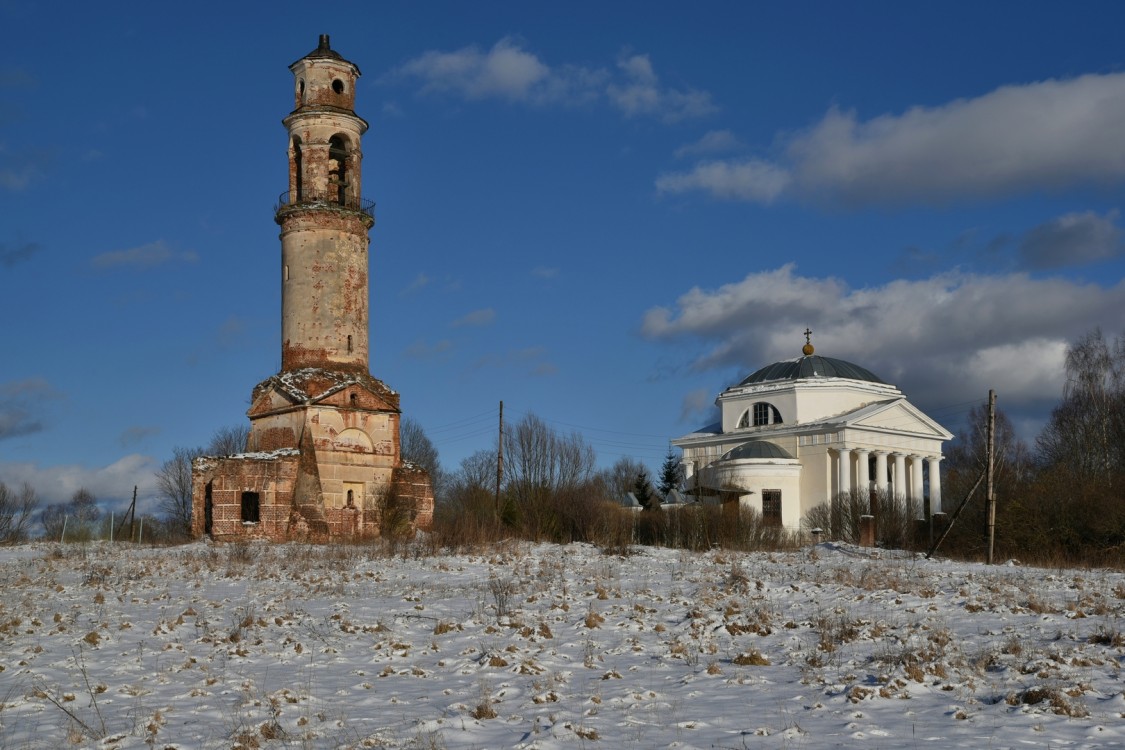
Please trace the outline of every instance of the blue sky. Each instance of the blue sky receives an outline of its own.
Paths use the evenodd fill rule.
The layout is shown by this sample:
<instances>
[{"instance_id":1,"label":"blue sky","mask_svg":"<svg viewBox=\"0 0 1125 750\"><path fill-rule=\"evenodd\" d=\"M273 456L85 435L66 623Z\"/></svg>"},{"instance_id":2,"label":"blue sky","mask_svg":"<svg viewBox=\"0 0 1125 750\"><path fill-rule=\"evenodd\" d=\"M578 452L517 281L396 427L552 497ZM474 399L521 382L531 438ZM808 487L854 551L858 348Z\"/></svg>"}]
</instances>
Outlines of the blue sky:
<instances>
[{"instance_id":1,"label":"blue sky","mask_svg":"<svg viewBox=\"0 0 1125 750\"><path fill-rule=\"evenodd\" d=\"M669 440L709 421L714 395L764 364L798 355L807 325L818 351L874 370L952 430L991 387L1024 436L1032 439L1062 390L1065 343L1094 327L1120 334L1125 301L1121 206L1125 201L1125 8L1118 3L784 3L438 3L272 4L43 3L0 0L0 25L8 31L0 57L0 229L0 481L31 481L46 501L63 500L82 485L113 506L141 485L142 507L154 508L152 473L176 446L204 445L216 428L243 422L251 387L280 366L280 250L272 208L287 179L283 118L293 105L290 63L315 48L320 33L362 70L356 110L372 124L364 140L364 194L378 203L372 239L371 372L402 393L402 407L430 433L447 468L492 442L499 400L510 420L530 412L589 439L606 465L627 454L657 467Z\"/></svg>"}]
</instances>

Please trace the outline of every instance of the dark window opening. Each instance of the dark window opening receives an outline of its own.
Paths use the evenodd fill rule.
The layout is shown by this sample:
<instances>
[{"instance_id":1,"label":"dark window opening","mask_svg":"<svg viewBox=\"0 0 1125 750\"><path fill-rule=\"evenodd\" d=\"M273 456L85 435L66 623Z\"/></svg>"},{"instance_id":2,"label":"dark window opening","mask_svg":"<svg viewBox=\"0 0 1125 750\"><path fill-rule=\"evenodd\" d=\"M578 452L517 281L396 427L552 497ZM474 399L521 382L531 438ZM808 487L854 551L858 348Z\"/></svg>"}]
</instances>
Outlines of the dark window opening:
<instances>
[{"instance_id":1,"label":"dark window opening","mask_svg":"<svg viewBox=\"0 0 1125 750\"><path fill-rule=\"evenodd\" d=\"M299 81L298 88L298 94L296 104L298 108L302 105L304 101L305 87L305 83L303 79Z\"/></svg>"},{"instance_id":2,"label":"dark window opening","mask_svg":"<svg viewBox=\"0 0 1125 750\"><path fill-rule=\"evenodd\" d=\"M782 525L782 519L781 490L762 490L762 512L763 522L768 525Z\"/></svg>"},{"instance_id":3,"label":"dark window opening","mask_svg":"<svg viewBox=\"0 0 1125 750\"><path fill-rule=\"evenodd\" d=\"M357 396L355 393L351 393L349 399L350 397L350 405L354 407L357 405Z\"/></svg>"},{"instance_id":4,"label":"dark window opening","mask_svg":"<svg viewBox=\"0 0 1125 750\"><path fill-rule=\"evenodd\" d=\"M246 491L241 493L241 520L245 523L258 523L260 518L259 493Z\"/></svg>"},{"instance_id":5,"label":"dark window opening","mask_svg":"<svg viewBox=\"0 0 1125 750\"><path fill-rule=\"evenodd\" d=\"M352 335L347 335L347 350L348 354L353 353L353 339Z\"/></svg>"},{"instance_id":6,"label":"dark window opening","mask_svg":"<svg viewBox=\"0 0 1125 750\"><path fill-rule=\"evenodd\" d=\"M208 482L205 487L204 522L204 533L208 535L212 535L213 525L213 482Z\"/></svg>"},{"instance_id":7,"label":"dark window opening","mask_svg":"<svg viewBox=\"0 0 1125 750\"><path fill-rule=\"evenodd\" d=\"M329 183L328 187L330 199L341 205L346 205L346 201L348 181L347 164L348 154L343 140L337 136L333 136L329 143Z\"/></svg>"},{"instance_id":8,"label":"dark window opening","mask_svg":"<svg viewBox=\"0 0 1125 750\"><path fill-rule=\"evenodd\" d=\"M332 83L332 87L333 91L337 94L342 94L344 90L344 86L343 82L339 79L334 79Z\"/></svg>"},{"instance_id":9,"label":"dark window opening","mask_svg":"<svg viewBox=\"0 0 1125 750\"><path fill-rule=\"evenodd\" d=\"M347 495L346 506L349 508L354 508L354 491L350 489L347 491Z\"/></svg>"},{"instance_id":10,"label":"dark window opening","mask_svg":"<svg viewBox=\"0 0 1125 750\"><path fill-rule=\"evenodd\" d=\"M293 181L295 202L300 203L303 197L303 156L300 138L293 138Z\"/></svg>"}]
</instances>

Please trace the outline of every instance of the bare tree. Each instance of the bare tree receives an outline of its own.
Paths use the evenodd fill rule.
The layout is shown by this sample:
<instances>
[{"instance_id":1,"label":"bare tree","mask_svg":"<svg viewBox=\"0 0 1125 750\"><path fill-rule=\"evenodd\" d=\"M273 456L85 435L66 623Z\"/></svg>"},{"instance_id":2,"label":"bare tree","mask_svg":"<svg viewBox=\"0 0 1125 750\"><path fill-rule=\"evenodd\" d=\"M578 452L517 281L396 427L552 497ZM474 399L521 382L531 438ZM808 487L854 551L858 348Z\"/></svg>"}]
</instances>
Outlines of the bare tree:
<instances>
[{"instance_id":1,"label":"bare tree","mask_svg":"<svg viewBox=\"0 0 1125 750\"><path fill-rule=\"evenodd\" d=\"M1068 348L1066 356L1067 379L1062 401L1052 412L1051 417L1036 442L1043 462L1080 480L1094 480L1110 483L1114 474L1125 470L1125 340L1119 337L1112 348L1099 329L1094 329Z\"/></svg>"},{"instance_id":2,"label":"bare tree","mask_svg":"<svg viewBox=\"0 0 1125 750\"><path fill-rule=\"evenodd\" d=\"M38 499L34 490L29 483L24 483L18 491L9 489L4 483L0 481L0 543L15 543L25 540L35 510L38 505Z\"/></svg>"},{"instance_id":3,"label":"bare tree","mask_svg":"<svg viewBox=\"0 0 1125 750\"><path fill-rule=\"evenodd\" d=\"M425 469L430 477L436 499L444 497L445 488L445 476L440 464L438 451L426 434L418 421L405 416L400 422L400 454L403 461L415 464Z\"/></svg>"},{"instance_id":4,"label":"bare tree","mask_svg":"<svg viewBox=\"0 0 1125 750\"><path fill-rule=\"evenodd\" d=\"M205 451L205 455L218 456L229 456L245 452L249 435L249 425L241 424L219 428L215 431Z\"/></svg>"},{"instance_id":5,"label":"bare tree","mask_svg":"<svg viewBox=\"0 0 1125 750\"><path fill-rule=\"evenodd\" d=\"M101 511L96 502L94 495L85 487L80 487L72 496L69 510L70 514L74 516L76 521L86 526L90 526L100 518Z\"/></svg>"},{"instance_id":6,"label":"bare tree","mask_svg":"<svg viewBox=\"0 0 1125 750\"><path fill-rule=\"evenodd\" d=\"M174 447L172 459L166 460L156 474L157 482L160 498L160 509L169 524L169 530L173 533L190 534L192 513L192 463L195 458L205 454L203 450L195 448Z\"/></svg>"},{"instance_id":7,"label":"bare tree","mask_svg":"<svg viewBox=\"0 0 1125 750\"><path fill-rule=\"evenodd\" d=\"M618 459L609 469L605 469L600 472L600 477L605 486L608 496L615 501L620 501L630 492L634 492L634 486L638 475L646 470L644 465L636 459L626 456Z\"/></svg>"},{"instance_id":8,"label":"bare tree","mask_svg":"<svg viewBox=\"0 0 1125 750\"><path fill-rule=\"evenodd\" d=\"M67 516L67 505L60 503L54 503L45 507L39 514L39 520L44 529L44 538L55 541L60 540Z\"/></svg>"},{"instance_id":9,"label":"bare tree","mask_svg":"<svg viewBox=\"0 0 1125 750\"><path fill-rule=\"evenodd\" d=\"M592 478L596 458L593 450L578 433L565 436L560 435L534 414L529 414L514 426L505 445L505 468L508 474L507 487L516 503L523 505L540 501L553 494L577 489Z\"/></svg>"}]
</instances>

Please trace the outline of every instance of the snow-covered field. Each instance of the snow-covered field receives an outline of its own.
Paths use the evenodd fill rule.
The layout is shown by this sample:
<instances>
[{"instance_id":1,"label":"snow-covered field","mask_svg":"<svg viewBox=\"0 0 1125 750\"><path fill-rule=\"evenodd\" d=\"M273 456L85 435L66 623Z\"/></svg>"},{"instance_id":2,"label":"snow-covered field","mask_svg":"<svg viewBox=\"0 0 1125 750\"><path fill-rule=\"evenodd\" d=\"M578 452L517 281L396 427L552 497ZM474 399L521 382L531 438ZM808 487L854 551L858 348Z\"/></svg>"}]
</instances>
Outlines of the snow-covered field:
<instances>
[{"instance_id":1,"label":"snow-covered field","mask_svg":"<svg viewBox=\"0 0 1125 750\"><path fill-rule=\"evenodd\" d=\"M1125 746L1125 621L1125 574L965 564L824 544L788 554L691 553L643 547L630 557L606 555L591 547L511 544L480 555L388 557L360 546L194 545L172 549L34 544L0 550L0 748L597 748L945 748L1101 748Z\"/></svg>"}]
</instances>

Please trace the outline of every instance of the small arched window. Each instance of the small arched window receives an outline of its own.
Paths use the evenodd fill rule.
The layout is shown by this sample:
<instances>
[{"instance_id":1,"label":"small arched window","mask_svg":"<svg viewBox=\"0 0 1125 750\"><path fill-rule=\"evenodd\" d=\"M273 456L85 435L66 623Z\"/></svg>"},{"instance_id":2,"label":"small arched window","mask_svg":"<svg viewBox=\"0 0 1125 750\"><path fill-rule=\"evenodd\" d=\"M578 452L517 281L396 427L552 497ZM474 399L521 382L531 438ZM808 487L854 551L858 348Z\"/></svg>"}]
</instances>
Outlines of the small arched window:
<instances>
[{"instance_id":1,"label":"small arched window","mask_svg":"<svg viewBox=\"0 0 1125 750\"><path fill-rule=\"evenodd\" d=\"M347 350L348 354L353 353L353 336L348 334L347 339Z\"/></svg>"},{"instance_id":2,"label":"small arched window","mask_svg":"<svg viewBox=\"0 0 1125 750\"><path fill-rule=\"evenodd\" d=\"M339 136L333 136L329 142L329 159L328 192L330 200L341 205L347 205L348 169L348 152L344 140Z\"/></svg>"}]
</instances>

